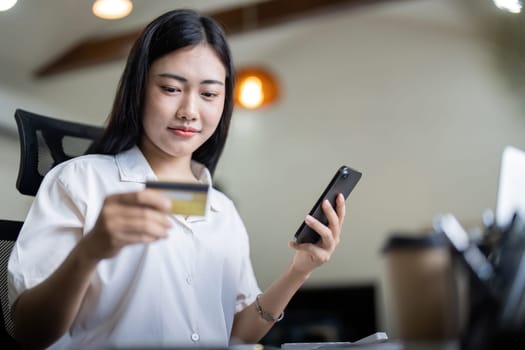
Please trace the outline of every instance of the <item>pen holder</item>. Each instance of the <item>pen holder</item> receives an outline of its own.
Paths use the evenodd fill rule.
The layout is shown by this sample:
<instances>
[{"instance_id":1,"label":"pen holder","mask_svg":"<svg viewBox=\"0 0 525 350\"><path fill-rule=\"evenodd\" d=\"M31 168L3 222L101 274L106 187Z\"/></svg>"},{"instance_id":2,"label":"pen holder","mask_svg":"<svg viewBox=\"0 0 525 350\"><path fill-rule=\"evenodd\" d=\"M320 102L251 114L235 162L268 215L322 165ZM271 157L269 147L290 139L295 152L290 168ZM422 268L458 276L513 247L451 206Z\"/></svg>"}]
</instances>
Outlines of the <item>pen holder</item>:
<instances>
[{"instance_id":1,"label":"pen holder","mask_svg":"<svg viewBox=\"0 0 525 350\"><path fill-rule=\"evenodd\" d=\"M457 271L458 265L452 258L451 251L443 234L422 234L395 233L388 238L382 250L386 276L385 290L387 314L389 325L389 333L404 341L444 341L457 338L460 333L465 315L461 306L466 304L463 299L466 295L465 283L462 283L461 273Z\"/></svg>"}]
</instances>

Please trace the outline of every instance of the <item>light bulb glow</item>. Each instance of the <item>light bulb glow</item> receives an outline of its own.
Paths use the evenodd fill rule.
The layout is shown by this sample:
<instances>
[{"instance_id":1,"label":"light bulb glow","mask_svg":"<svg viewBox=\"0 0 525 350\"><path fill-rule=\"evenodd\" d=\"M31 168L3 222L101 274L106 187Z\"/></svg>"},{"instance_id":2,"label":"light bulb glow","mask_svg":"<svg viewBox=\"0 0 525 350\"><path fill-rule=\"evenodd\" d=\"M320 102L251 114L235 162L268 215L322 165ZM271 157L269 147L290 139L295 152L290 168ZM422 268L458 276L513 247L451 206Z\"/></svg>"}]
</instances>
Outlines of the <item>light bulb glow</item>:
<instances>
[{"instance_id":1,"label":"light bulb glow","mask_svg":"<svg viewBox=\"0 0 525 350\"><path fill-rule=\"evenodd\" d=\"M6 11L10 9L16 4L17 0L0 0L0 11Z\"/></svg>"},{"instance_id":2,"label":"light bulb glow","mask_svg":"<svg viewBox=\"0 0 525 350\"><path fill-rule=\"evenodd\" d=\"M119 19L125 17L130 14L133 8L133 3L129 0L96 0L93 5L92 10L94 14L98 17L105 19Z\"/></svg>"},{"instance_id":3,"label":"light bulb glow","mask_svg":"<svg viewBox=\"0 0 525 350\"><path fill-rule=\"evenodd\" d=\"M274 75L266 68L259 66L246 66L236 70L236 77L234 93L234 100L236 105L248 109L256 109L270 106L280 98L280 89L279 84Z\"/></svg>"},{"instance_id":4,"label":"light bulb glow","mask_svg":"<svg viewBox=\"0 0 525 350\"><path fill-rule=\"evenodd\" d=\"M494 3L499 9L507 11L513 13L520 13L523 5L521 0L493 0Z\"/></svg>"},{"instance_id":5,"label":"light bulb glow","mask_svg":"<svg viewBox=\"0 0 525 350\"><path fill-rule=\"evenodd\" d=\"M264 100L264 94L261 80L255 76L247 77L240 87L240 95L239 97L241 104L247 108L253 109L260 106Z\"/></svg>"}]
</instances>

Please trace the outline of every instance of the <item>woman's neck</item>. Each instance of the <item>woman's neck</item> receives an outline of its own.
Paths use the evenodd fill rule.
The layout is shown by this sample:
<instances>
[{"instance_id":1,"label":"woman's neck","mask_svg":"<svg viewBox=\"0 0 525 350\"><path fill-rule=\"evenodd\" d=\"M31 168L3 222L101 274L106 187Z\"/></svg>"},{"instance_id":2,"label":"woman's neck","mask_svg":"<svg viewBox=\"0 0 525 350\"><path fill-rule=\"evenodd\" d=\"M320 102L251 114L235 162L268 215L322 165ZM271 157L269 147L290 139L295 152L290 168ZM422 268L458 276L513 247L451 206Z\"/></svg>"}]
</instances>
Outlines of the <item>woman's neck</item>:
<instances>
[{"instance_id":1,"label":"woman's neck","mask_svg":"<svg viewBox=\"0 0 525 350\"><path fill-rule=\"evenodd\" d=\"M191 170L191 166L184 164L163 164L159 166L152 166L152 169L159 181L181 182L186 183L198 183L199 181L195 176Z\"/></svg>"},{"instance_id":2,"label":"woman's neck","mask_svg":"<svg viewBox=\"0 0 525 350\"><path fill-rule=\"evenodd\" d=\"M183 182L186 183L198 183L199 181L192 172L191 165L191 155L186 157L175 157L165 154L149 152L142 150L143 153L150 166L157 177L159 181Z\"/></svg>"}]
</instances>

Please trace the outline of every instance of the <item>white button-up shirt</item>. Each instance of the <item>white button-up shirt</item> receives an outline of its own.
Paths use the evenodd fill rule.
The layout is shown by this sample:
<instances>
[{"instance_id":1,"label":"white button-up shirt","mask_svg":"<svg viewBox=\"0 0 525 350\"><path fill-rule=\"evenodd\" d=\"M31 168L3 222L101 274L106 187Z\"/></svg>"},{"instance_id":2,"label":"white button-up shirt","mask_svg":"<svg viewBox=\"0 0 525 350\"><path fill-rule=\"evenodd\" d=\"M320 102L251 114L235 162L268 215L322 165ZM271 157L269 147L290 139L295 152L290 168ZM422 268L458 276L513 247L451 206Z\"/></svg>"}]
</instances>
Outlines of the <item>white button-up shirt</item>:
<instances>
[{"instance_id":1,"label":"white button-up shirt","mask_svg":"<svg viewBox=\"0 0 525 350\"><path fill-rule=\"evenodd\" d=\"M222 193L211 187L211 175L202 164L192 162L193 173L203 182L209 184L208 205L205 217L191 217L172 216L173 223L167 238L148 244L137 244L124 247L116 257L102 260L98 265L77 318L67 333L50 348L63 349L88 349L134 346L160 347L165 346L228 346L234 315L252 302L260 291L253 272L249 255L249 240L243 223L232 202ZM145 181L157 178L139 149L135 147L118 155L90 155L78 157L58 165L47 174L32 205L11 255L8 266L9 298L11 305L22 292L47 278L62 262L78 241L92 230L106 196L110 194L143 190Z\"/></svg>"}]
</instances>

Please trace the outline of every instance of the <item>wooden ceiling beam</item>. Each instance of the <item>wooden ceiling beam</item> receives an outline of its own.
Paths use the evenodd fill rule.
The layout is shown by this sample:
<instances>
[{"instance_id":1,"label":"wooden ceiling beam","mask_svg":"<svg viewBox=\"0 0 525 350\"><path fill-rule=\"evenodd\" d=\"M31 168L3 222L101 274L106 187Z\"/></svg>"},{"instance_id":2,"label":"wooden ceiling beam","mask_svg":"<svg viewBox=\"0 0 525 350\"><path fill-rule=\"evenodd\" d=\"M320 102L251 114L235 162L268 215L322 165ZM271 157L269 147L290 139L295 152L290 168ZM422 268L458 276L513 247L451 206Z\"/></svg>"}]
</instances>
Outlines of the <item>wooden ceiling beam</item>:
<instances>
[{"instance_id":1,"label":"wooden ceiling beam","mask_svg":"<svg viewBox=\"0 0 525 350\"><path fill-rule=\"evenodd\" d=\"M280 24L291 20L335 10L346 9L360 5L375 3L382 0L269 0L223 10L208 14L222 24L228 36L235 35ZM136 30L107 37L92 38L82 41L53 60L37 69L35 75L38 79L69 71L109 62L125 59L133 43L140 34L142 28Z\"/></svg>"}]
</instances>

